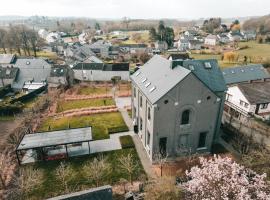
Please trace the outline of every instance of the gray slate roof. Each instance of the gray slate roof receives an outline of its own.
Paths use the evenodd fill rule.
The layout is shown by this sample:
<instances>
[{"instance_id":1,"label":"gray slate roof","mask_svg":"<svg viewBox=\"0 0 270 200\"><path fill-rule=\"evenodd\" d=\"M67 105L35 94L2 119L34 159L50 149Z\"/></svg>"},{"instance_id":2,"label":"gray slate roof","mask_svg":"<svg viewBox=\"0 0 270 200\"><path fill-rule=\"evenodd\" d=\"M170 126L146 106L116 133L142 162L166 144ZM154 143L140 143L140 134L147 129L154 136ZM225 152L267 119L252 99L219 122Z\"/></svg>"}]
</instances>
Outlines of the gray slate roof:
<instances>
[{"instance_id":1,"label":"gray slate roof","mask_svg":"<svg viewBox=\"0 0 270 200\"><path fill-rule=\"evenodd\" d=\"M192 72L196 76L211 90L214 92L222 92L226 90L227 89L226 86L224 78L216 60L212 59L207 59L209 60L185 60L183 63L183 67L190 69L191 64L192 65L194 69ZM211 69L206 69L205 67L205 63L210 63L211 67Z\"/></svg>"},{"instance_id":2,"label":"gray slate roof","mask_svg":"<svg viewBox=\"0 0 270 200\"><path fill-rule=\"evenodd\" d=\"M110 71L129 71L129 63L96 63L78 63L71 69L76 70L93 70Z\"/></svg>"},{"instance_id":3,"label":"gray slate roof","mask_svg":"<svg viewBox=\"0 0 270 200\"><path fill-rule=\"evenodd\" d=\"M142 67L131 76L131 78L153 105L155 103L188 75L192 73L200 80L211 90L214 92L225 92L226 88L225 82L216 60L193 60L175 61L171 61L164 58L158 55L156 55L151 59ZM205 62L209 62L211 65L211 69L206 69L204 65ZM146 88L147 83L151 84ZM152 92L151 91L152 88L156 88ZM194 67L190 68L191 64Z\"/></svg>"},{"instance_id":4,"label":"gray slate roof","mask_svg":"<svg viewBox=\"0 0 270 200\"><path fill-rule=\"evenodd\" d=\"M270 82L259 82L255 83L243 83L238 85L239 88L247 99L251 104L270 103Z\"/></svg>"},{"instance_id":5,"label":"gray slate roof","mask_svg":"<svg viewBox=\"0 0 270 200\"><path fill-rule=\"evenodd\" d=\"M160 56L156 55L151 59L142 67L134 73L131 77L131 78L153 105L155 103L168 92L191 72L191 71L186 69L182 67L177 67L172 70L171 67L171 61L168 60ZM144 86L148 83L150 83L149 87ZM146 78L147 79L144 83L141 81L145 79ZM155 87L155 89L151 92L150 90Z\"/></svg>"},{"instance_id":6,"label":"gray slate roof","mask_svg":"<svg viewBox=\"0 0 270 200\"><path fill-rule=\"evenodd\" d=\"M0 64L9 64L14 63L16 56L13 54L0 54Z\"/></svg>"},{"instance_id":7,"label":"gray slate roof","mask_svg":"<svg viewBox=\"0 0 270 200\"><path fill-rule=\"evenodd\" d=\"M17 59L15 65L13 66L19 68L19 74L16 80L17 81L13 83L12 87L16 89L22 89L23 86L25 82L30 80L34 78L34 82L41 82L47 79L50 75L51 70L51 66L48 62L43 59L39 58L28 58L24 59Z\"/></svg>"},{"instance_id":8,"label":"gray slate roof","mask_svg":"<svg viewBox=\"0 0 270 200\"><path fill-rule=\"evenodd\" d=\"M254 64L250 65L242 66L231 68L226 68L222 70L222 71L226 84L234 84L244 82L257 80L270 78L270 76L266 69L260 64Z\"/></svg>"}]
</instances>

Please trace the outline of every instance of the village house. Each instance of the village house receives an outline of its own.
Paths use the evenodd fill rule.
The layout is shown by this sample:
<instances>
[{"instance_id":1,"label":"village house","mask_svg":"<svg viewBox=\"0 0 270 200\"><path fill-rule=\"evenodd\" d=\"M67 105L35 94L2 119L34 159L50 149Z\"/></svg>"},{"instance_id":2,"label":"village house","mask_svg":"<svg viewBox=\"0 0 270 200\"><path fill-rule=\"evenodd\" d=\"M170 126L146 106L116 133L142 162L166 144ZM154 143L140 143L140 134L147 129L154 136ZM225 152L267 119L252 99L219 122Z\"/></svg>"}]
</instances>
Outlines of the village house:
<instances>
[{"instance_id":1,"label":"village house","mask_svg":"<svg viewBox=\"0 0 270 200\"><path fill-rule=\"evenodd\" d=\"M220 34L218 35L217 35L219 42L223 44L226 44L230 42L230 38L226 35L228 34Z\"/></svg>"},{"instance_id":2,"label":"village house","mask_svg":"<svg viewBox=\"0 0 270 200\"><path fill-rule=\"evenodd\" d=\"M91 50L90 45L86 44L82 45L78 43L75 44L71 46L68 46L64 51L64 56L69 59L72 59L74 61L82 62L88 58L92 56L95 56L95 53Z\"/></svg>"},{"instance_id":3,"label":"village house","mask_svg":"<svg viewBox=\"0 0 270 200\"><path fill-rule=\"evenodd\" d=\"M189 40L189 45L188 49L191 50L200 50L202 47L204 43L198 40Z\"/></svg>"},{"instance_id":4,"label":"village house","mask_svg":"<svg viewBox=\"0 0 270 200\"><path fill-rule=\"evenodd\" d=\"M55 88L59 88L61 86L67 87L73 85L74 73L72 69L67 65L53 65L51 69L50 75L48 78L48 87L51 89Z\"/></svg>"},{"instance_id":5,"label":"village house","mask_svg":"<svg viewBox=\"0 0 270 200\"><path fill-rule=\"evenodd\" d=\"M136 54L147 53L148 48L146 44L123 44L119 45L120 50L125 53Z\"/></svg>"},{"instance_id":6,"label":"village house","mask_svg":"<svg viewBox=\"0 0 270 200\"><path fill-rule=\"evenodd\" d=\"M50 75L51 69L52 66L46 60L39 58L17 58L16 63L15 62L14 67L19 69L19 71L18 75L16 79L12 85L13 90L23 90L21 89L28 90L34 90L44 86L47 85L47 80Z\"/></svg>"},{"instance_id":7,"label":"village house","mask_svg":"<svg viewBox=\"0 0 270 200\"><path fill-rule=\"evenodd\" d=\"M205 39L204 45L205 43L205 45L216 46L217 45L219 41L218 42L218 37L215 35L210 35L212 34L208 35Z\"/></svg>"},{"instance_id":8,"label":"village house","mask_svg":"<svg viewBox=\"0 0 270 200\"><path fill-rule=\"evenodd\" d=\"M170 53L172 54L168 54L167 59L172 61L173 60L185 60L190 59L190 58L188 53Z\"/></svg>"},{"instance_id":9,"label":"village house","mask_svg":"<svg viewBox=\"0 0 270 200\"><path fill-rule=\"evenodd\" d=\"M94 43L89 45L90 48L93 52L101 57L107 58L108 56L109 58L109 54L110 48L112 45L111 43L103 40L99 40Z\"/></svg>"},{"instance_id":10,"label":"village house","mask_svg":"<svg viewBox=\"0 0 270 200\"><path fill-rule=\"evenodd\" d=\"M244 39L243 34L242 36L241 32L237 31L230 31L227 36L228 36L231 42L237 42L245 40Z\"/></svg>"},{"instance_id":11,"label":"village house","mask_svg":"<svg viewBox=\"0 0 270 200\"><path fill-rule=\"evenodd\" d=\"M216 60L194 60L172 61L157 55L151 59L131 76L132 86L132 116L134 124L134 129L138 134L150 160L154 163L156 154L167 155L172 158L185 155L186 152L197 153L206 153L211 151L211 146L218 137L225 96L226 85L223 77Z\"/></svg>"},{"instance_id":12,"label":"village house","mask_svg":"<svg viewBox=\"0 0 270 200\"><path fill-rule=\"evenodd\" d=\"M261 119L270 120L270 82L254 82L252 83L243 83L229 87L226 96L226 101L225 105L224 110L231 115L232 115L240 120L245 120L249 117L254 116Z\"/></svg>"},{"instance_id":13,"label":"village house","mask_svg":"<svg viewBox=\"0 0 270 200\"><path fill-rule=\"evenodd\" d=\"M120 80L128 81L129 79L129 63L105 63L107 64L101 63L77 63L72 69L74 72L74 78L81 81L111 81L113 77L114 78L118 78Z\"/></svg>"},{"instance_id":14,"label":"village house","mask_svg":"<svg viewBox=\"0 0 270 200\"><path fill-rule=\"evenodd\" d=\"M255 40L257 35L256 32L257 31L250 30L246 30L248 31L243 31L242 34L245 40L249 41L250 40Z\"/></svg>"},{"instance_id":15,"label":"village house","mask_svg":"<svg viewBox=\"0 0 270 200\"><path fill-rule=\"evenodd\" d=\"M187 39L179 39L177 46L179 51L187 51L185 50L189 49L189 40Z\"/></svg>"},{"instance_id":16,"label":"village house","mask_svg":"<svg viewBox=\"0 0 270 200\"><path fill-rule=\"evenodd\" d=\"M168 49L168 45L166 41L156 41L155 44L155 49L161 51L159 52L163 52L166 51Z\"/></svg>"},{"instance_id":17,"label":"village house","mask_svg":"<svg viewBox=\"0 0 270 200\"><path fill-rule=\"evenodd\" d=\"M8 85L12 85L16 79L19 71L19 69L14 67L1 67L0 65L0 87L3 87Z\"/></svg>"},{"instance_id":18,"label":"village house","mask_svg":"<svg viewBox=\"0 0 270 200\"><path fill-rule=\"evenodd\" d=\"M270 93L268 88L270 83L270 75L264 67L260 64L251 64L253 65L242 66L231 68L227 68L222 71L225 81L228 87L225 104L224 111L237 118L240 120L246 120L252 116L257 116L265 119L269 118L268 101Z\"/></svg>"}]
</instances>

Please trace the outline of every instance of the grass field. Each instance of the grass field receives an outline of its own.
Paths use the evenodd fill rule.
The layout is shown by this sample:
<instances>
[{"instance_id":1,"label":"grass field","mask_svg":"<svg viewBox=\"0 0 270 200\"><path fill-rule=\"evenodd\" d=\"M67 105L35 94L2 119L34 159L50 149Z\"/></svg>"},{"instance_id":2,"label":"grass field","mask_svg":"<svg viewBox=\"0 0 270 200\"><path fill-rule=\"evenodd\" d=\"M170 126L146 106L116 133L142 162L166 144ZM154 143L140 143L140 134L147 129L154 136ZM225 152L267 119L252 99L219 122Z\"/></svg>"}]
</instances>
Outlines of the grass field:
<instances>
[{"instance_id":1,"label":"grass field","mask_svg":"<svg viewBox=\"0 0 270 200\"><path fill-rule=\"evenodd\" d=\"M5 116L0 116L0 121L11 121L15 119L14 116L4 115Z\"/></svg>"},{"instance_id":2,"label":"grass field","mask_svg":"<svg viewBox=\"0 0 270 200\"><path fill-rule=\"evenodd\" d=\"M64 190L57 179L56 174L56 169L59 165L61 161L51 161L47 162L43 162L35 164L34 167L35 168L41 169L44 175L43 177L42 184L34 189L28 197L29 199L33 199L37 200L46 199L50 197L57 196L63 194ZM110 174L105 179L101 181L101 185L105 185L108 184L112 185L118 182L120 178L124 178L128 180L128 175L123 170L119 170L119 165L118 158L123 155L127 155L129 153L133 154L134 159L138 161L139 165L134 176L134 180L138 180L141 175L145 173L143 169L139 159L136 151L133 147L129 149L125 149L103 153L103 155L107 160L111 166L112 170ZM71 165L72 171L71 179L68 183L68 187L74 191L78 191L83 190L89 188L96 187L93 181L86 178L83 170L83 166L88 162L93 160L99 154L93 154L91 155L68 159L66 163ZM23 167L28 167L27 165Z\"/></svg>"},{"instance_id":3,"label":"grass field","mask_svg":"<svg viewBox=\"0 0 270 200\"><path fill-rule=\"evenodd\" d=\"M53 60L56 59L57 59L57 57L56 53L52 52L44 51L37 51L37 57L45 57ZM25 55L23 50L21 50L22 57L23 56L27 56L29 55ZM30 51L31 56L34 56L34 52L32 51ZM3 49L0 49L0 53L4 53ZM20 55L15 51L12 53L15 54ZM9 53L8 51L7 53Z\"/></svg>"},{"instance_id":4,"label":"grass field","mask_svg":"<svg viewBox=\"0 0 270 200\"><path fill-rule=\"evenodd\" d=\"M41 126L39 127L38 131L42 132L43 131L48 131L50 126L50 130L61 130L71 128L77 128L81 127L92 126L92 129L93 139L96 140L109 138L109 133L128 131L128 128L125 123L122 117L121 113L117 112L111 112L113 113L96 114L88 116L72 117L64 117L56 120L52 118L49 118L42 122Z\"/></svg>"},{"instance_id":5,"label":"grass field","mask_svg":"<svg viewBox=\"0 0 270 200\"><path fill-rule=\"evenodd\" d=\"M77 109L91 107L95 107L104 106L115 105L115 101L111 98L102 98L100 99L91 99L81 100L63 101L59 101L58 104L57 108L57 112L61 112L74 109Z\"/></svg>"},{"instance_id":6,"label":"grass field","mask_svg":"<svg viewBox=\"0 0 270 200\"><path fill-rule=\"evenodd\" d=\"M242 58L245 56L246 56L252 60L252 63L260 63L266 60L269 60L270 58L270 44L260 44L255 41L250 41L248 42L241 42L238 44L240 48L246 46L248 46L248 48L236 51L240 58ZM231 67L235 66L242 65L242 62L234 62L222 61L221 59L221 55L211 54L191 54L191 58L192 57L195 59L217 59L220 67L222 68L227 67Z\"/></svg>"},{"instance_id":7,"label":"grass field","mask_svg":"<svg viewBox=\"0 0 270 200\"><path fill-rule=\"evenodd\" d=\"M104 94L109 94L111 89L110 87L105 88L107 87L80 87L78 91L78 95L93 95L97 94L95 95Z\"/></svg>"}]
</instances>

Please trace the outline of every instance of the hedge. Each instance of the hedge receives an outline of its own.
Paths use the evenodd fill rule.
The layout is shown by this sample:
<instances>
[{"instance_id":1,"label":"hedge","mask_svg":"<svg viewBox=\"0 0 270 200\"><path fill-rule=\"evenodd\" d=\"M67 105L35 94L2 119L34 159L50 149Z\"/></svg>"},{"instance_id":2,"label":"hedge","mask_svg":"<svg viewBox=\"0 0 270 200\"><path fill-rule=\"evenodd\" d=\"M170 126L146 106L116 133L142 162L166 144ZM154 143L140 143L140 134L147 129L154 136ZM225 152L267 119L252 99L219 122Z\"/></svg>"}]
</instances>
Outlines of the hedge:
<instances>
[{"instance_id":1,"label":"hedge","mask_svg":"<svg viewBox=\"0 0 270 200\"><path fill-rule=\"evenodd\" d=\"M117 127L112 127L107 129L109 134L117 133L120 132L124 132L129 131L128 127L125 125Z\"/></svg>"},{"instance_id":2,"label":"hedge","mask_svg":"<svg viewBox=\"0 0 270 200\"><path fill-rule=\"evenodd\" d=\"M125 135L127 136L120 136L119 140L120 138L120 144L121 142L122 149L130 148L134 148L135 147L132 137L129 135Z\"/></svg>"}]
</instances>

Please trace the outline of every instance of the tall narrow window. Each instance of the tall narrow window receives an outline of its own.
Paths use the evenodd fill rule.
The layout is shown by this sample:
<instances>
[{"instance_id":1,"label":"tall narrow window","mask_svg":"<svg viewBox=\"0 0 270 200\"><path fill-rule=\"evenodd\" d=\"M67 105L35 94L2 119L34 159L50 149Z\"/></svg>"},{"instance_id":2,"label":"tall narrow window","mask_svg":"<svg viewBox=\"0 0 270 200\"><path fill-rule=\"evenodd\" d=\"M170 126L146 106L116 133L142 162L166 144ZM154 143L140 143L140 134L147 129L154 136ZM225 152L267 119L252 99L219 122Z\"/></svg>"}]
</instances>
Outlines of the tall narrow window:
<instances>
[{"instance_id":1,"label":"tall narrow window","mask_svg":"<svg viewBox=\"0 0 270 200\"><path fill-rule=\"evenodd\" d=\"M201 132L199 136L199 139L198 148L202 148L206 146L206 140L207 132Z\"/></svg>"},{"instance_id":2,"label":"tall narrow window","mask_svg":"<svg viewBox=\"0 0 270 200\"><path fill-rule=\"evenodd\" d=\"M134 97L136 97L136 88L134 86L133 93Z\"/></svg>"},{"instance_id":3,"label":"tall narrow window","mask_svg":"<svg viewBox=\"0 0 270 200\"><path fill-rule=\"evenodd\" d=\"M190 110L185 110L182 114L181 123L182 125L189 124L190 116Z\"/></svg>"},{"instance_id":4,"label":"tall narrow window","mask_svg":"<svg viewBox=\"0 0 270 200\"><path fill-rule=\"evenodd\" d=\"M143 128L143 122L141 117L140 119L140 128L141 132Z\"/></svg>"},{"instance_id":5,"label":"tall narrow window","mask_svg":"<svg viewBox=\"0 0 270 200\"><path fill-rule=\"evenodd\" d=\"M140 96L140 101L139 104L140 102L140 107L142 107L142 96Z\"/></svg>"},{"instance_id":6,"label":"tall narrow window","mask_svg":"<svg viewBox=\"0 0 270 200\"><path fill-rule=\"evenodd\" d=\"M148 130L147 132L147 143L148 147L150 143L150 134Z\"/></svg>"},{"instance_id":7,"label":"tall narrow window","mask_svg":"<svg viewBox=\"0 0 270 200\"><path fill-rule=\"evenodd\" d=\"M150 122L151 118L151 110L149 106L148 108L148 119Z\"/></svg>"}]
</instances>

